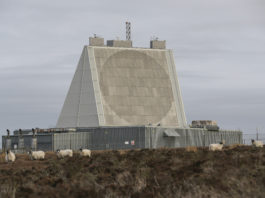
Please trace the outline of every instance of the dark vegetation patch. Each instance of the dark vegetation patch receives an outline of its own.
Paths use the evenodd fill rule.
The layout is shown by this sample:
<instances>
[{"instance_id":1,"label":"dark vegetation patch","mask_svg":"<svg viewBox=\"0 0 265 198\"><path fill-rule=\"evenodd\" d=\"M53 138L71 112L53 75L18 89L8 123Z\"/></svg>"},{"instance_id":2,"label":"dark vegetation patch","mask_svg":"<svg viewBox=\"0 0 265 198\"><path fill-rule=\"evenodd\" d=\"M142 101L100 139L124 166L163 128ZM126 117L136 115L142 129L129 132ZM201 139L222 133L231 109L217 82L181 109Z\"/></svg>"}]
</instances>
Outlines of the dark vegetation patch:
<instances>
[{"instance_id":1,"label":"dark vegetation patch","mask_svg":"<svg viewBox=\"0 0 265 198\"><path fill-rule=\"evenodd\" d=\"M175 197L265 197L265 148L260 149L244 146L229 149L227 148L222 151L211 152L204 148L200 148L194 152L188 152L184 149L150 149L119 151L94 151L91 158L81 157L75 154L73 158L57 159L55 153L47 153L44 161L30 161L27 155L17 155L17 160L13 163L0 162L0 197L66 197L94 197L92 198L131 197L135 198L162 197L172 198Z\"/></svg>"}]
</instances>

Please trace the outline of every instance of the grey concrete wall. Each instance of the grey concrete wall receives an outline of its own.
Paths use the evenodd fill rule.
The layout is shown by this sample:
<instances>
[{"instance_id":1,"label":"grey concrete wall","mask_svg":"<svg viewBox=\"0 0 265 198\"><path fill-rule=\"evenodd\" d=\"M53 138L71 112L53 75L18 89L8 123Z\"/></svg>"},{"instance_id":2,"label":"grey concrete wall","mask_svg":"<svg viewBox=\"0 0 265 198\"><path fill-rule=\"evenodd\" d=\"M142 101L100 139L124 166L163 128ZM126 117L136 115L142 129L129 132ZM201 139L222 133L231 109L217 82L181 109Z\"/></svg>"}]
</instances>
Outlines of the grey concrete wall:
<instances>
[{"instance_id":1,"label":"grey concrete wall","mask_svg":"<svg viewBox=\"0 0 265 198\"><path fill-rule=\"evenodd\" d=\"M108 40L107 42L107 46L112 47L118 47L131 48L132 46L132 41L130 40Z\"/></svg>"},{"instance_id":2,"label":"grey concrete wall","mask_svg":"<svg viewBox=\"0 0 265 198\"><path fill-rule=\"evenodd\" d=\"M123 126L156 125L180 127L185 127L187 126L183 103L172 54L171 50L160 50L132 48L98 47L86 46L83 51L76 71L69 90L61 113L57 123L57 128L76 127L115 126Z\"/></svg>"},{"instance_id":3,"label":"grey concrete wall","mask_svg":"<svg viewBox=\"0 0 265 198\"><path fill-rule=\"evenodd\" d=\"M184 106L181 93L180 84L178 80L176 69L176 64L175 66L173 54L171 50L168 50L166 54L166 57L168 69L172 87L172 91L174 98L175 103L174 103L176 110L177 117L178 123L179 124L178 127L187 127L186 114L185 116Z\"/></svg>"},{"instance_id":4,"label":"grey concrete wall","mask_svg":"<svg viewBox=\"0 0 265 198\"><path fill-rule=\"evenodd\" d=\"M150 43L150 48L155 49L165 49L166 47L166 41L164 40L165 41L151 40Z\"/></svg>"},{"instance_id":5,"label":"grey concrete wall","mask_svg":"<svg viewBox=\"0 0 265 198\"><path fill-rule=\"evenodd\" d=\"M89 37L89 45L92 46L104 46L104 38L96 37Z\"/></svg>"},{"instance_id":6,"label":"grey concrete wall","mask_svg":"<svg viewBox=\"0 0 265 198\"><path fill-rule=\"evenodd\" d=\"M173 94L173 89L176 89L175 85L173 86L170 78L170 74L166 54L170 52L166 50L160 50L138 49L106 48L94 48L94 52L97 70L99 78L99 82L105 121L104 125L109 126L125 126L146 125L150 124L155 125L160 124L164 126L181 126L185 124L179 122L178 117L183 117L183 115L177 115L177 110L182 103L177 103Z\"/></svg>"},{"instance_id":7,"label":"grey concrete wall","mask_svg":"<svg viewBox=\"0 0 265 198\"><path fill-rule=\"evenodd\" d=\"M58 128L76 127L99 126L98 114L93 83L90 64L87 47L84 47L83 51L81 56L74 76L70 87L64 103L63 107L56 126Z\"/></svg>"}]
</instances>

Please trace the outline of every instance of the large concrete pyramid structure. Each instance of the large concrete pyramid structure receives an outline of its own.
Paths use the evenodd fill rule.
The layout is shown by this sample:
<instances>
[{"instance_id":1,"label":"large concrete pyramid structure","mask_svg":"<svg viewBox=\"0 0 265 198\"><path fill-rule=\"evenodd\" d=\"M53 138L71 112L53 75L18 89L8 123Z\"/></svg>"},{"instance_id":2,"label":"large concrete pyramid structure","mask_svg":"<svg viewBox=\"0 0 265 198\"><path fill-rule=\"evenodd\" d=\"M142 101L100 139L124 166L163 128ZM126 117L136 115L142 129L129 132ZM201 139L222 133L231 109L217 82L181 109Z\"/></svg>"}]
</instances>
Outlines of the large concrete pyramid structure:
<instances>
[{"instance_id":1,"label":"large concrete pyramid structure","mask_svg":"<svg viewBox=\"0 0 265 198\"><path fill-rule=\"evenodd\" d=\"M167 49L156 49L155 43L152 43L151 48L134 48L115 41L110 41L107 46L85 46L81 56L69 90L67 95L60 115L56 127L60 128L75 127L119 126L159 125L163 126L184 127L187 125L181 93L178 80L172 51Z\"/></svg>"}]
</instances>

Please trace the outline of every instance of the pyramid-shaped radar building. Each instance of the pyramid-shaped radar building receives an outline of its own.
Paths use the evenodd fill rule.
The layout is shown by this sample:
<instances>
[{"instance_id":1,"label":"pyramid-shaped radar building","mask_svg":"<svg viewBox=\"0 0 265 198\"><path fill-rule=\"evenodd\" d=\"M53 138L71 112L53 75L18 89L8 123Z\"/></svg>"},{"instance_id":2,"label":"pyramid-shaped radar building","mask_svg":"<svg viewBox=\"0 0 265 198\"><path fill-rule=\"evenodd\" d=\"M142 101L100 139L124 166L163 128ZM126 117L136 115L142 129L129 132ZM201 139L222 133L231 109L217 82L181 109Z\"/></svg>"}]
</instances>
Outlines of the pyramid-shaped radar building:
<instances>
[{"instance_id":1,"label":"pyramid-shaped radar building","mask_svg":"<svg viewBox=\"0 0 265 198\"><path fill-rule=\"evenodd\" d=\"M60 128L77 127L119 126L161 125L162 126L185 127L187 125L181 93L176 71L173 54L171 50L165 49L165 41L151 41L150 48L132 48L132 42L128 41L114 40L108 41L105 47L103 38L90 38L90 45L84 47L69 90L67 95L60 115L56 127Z\"/></svg>"}]
</instances>

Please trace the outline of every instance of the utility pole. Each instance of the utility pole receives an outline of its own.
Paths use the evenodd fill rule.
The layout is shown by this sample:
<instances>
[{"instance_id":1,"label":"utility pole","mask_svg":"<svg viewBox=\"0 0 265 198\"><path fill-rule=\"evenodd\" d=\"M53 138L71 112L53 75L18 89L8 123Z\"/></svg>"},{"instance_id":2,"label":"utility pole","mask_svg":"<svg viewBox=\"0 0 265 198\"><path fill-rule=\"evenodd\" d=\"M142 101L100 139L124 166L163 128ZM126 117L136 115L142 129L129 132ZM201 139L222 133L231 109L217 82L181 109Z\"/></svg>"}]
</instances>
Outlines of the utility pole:
<instances>
[{"instance_id":1,"label":"utility pole","mask_svg":"<svg viewBox=\"0 0 265 198\"><path fill-rule=\"evenodd\" d=\"M256 140L258 140L259 139L258 128L257 126L256 131Z\"/></svg>"}]
</instances>

